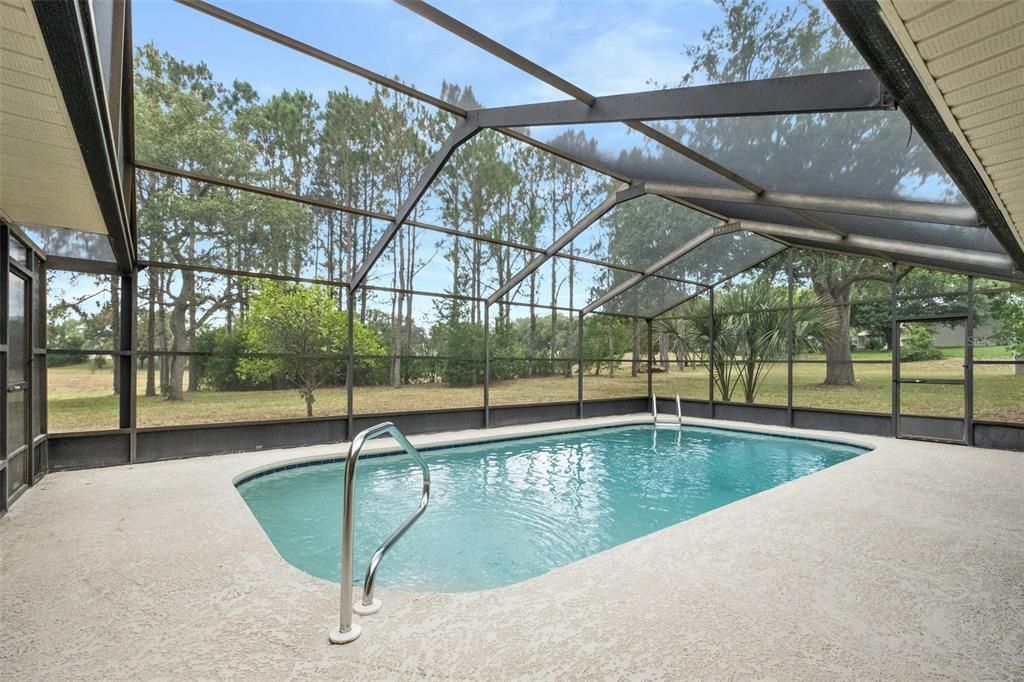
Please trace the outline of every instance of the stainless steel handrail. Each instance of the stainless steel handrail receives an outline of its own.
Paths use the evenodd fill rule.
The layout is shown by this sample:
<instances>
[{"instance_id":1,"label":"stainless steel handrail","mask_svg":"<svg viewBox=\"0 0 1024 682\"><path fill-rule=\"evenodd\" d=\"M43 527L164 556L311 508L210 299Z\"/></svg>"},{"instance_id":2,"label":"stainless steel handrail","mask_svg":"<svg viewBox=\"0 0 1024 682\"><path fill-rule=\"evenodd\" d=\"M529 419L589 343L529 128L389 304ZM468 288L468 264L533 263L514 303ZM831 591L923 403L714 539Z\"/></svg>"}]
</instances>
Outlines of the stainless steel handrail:
<instances>
[{"instance_id":1,"label":"stainless steel handrail","mask_svg":"<svg viewBox=\"0 0 1024 682\"><path fill-rule=\"evenodd\" d=\"M683 419L681 408L681 400L679 394L676 395L676 400L677 418L681 427Z\"/></svg>"},{"instance_id":2,"label":"stainless steel handrail","mask_svg":"<svg viewBox=\"0 0 1024 682\"><path fill-rule=\"evenodd\" d=\"M352 642L361 634L361 626L352 622L353 611L366 616L380 609L380 601L373 598L373 589L376 571L383 557L388 551L426 510L430 493L430 472L426 462L420 453L392 422L384 422L358 433L351 443L346 461L344 480L344 495L342 507L340 586L341 590L339 626L330 633L330 642L340 644ZM353 606L354 503L354 484L357 461L367 440L386 434L392 436L421 468L423 478L422 493L418 507L375 551L367 568L360 608Z\"/></svg>"}]
</instances>

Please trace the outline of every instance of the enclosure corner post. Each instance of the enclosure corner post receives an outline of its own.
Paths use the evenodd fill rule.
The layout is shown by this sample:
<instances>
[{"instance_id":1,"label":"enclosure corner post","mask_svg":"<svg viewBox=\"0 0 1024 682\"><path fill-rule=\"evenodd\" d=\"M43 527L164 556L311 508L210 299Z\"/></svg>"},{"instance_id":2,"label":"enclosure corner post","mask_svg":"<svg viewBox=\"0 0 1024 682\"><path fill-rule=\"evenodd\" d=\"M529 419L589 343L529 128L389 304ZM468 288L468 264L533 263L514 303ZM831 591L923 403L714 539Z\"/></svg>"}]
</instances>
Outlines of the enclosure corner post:
<instances>
[{"instance_id":1,"label":"enclosure corner post","mask_svg":"<svg viewBox=\"0 0 1024 682\"><path fill-rule=\"evenodd\" d=\"M129 462L135 463L137 455L137 353L136 349L137 293L138 270L133 268L132 274L119 276L120 298L120 310L119 333L116 361L118 365L119 415L119 428L128 430L129 438Z\"/></svg>"},{"instance_id":2,"label":"enclosure corner post","mask_svg":"<svg viewBox=\"0 0 1024 682\"><path fill-rule=\"evenodd\" d=\"M355 293L353 288L349 287L347 298L347 327L346 372L346 440L351 440L353 436L353 427L354 423L353 412L354 368L354 325Z\"/></svg>"},{"instance_id":3,"label":"enclosure corner post","mask_svg":"<svg viewBox=\"0 0 1024 682\"><path fill-rule=\"evenodd\" d=\"M656 401L653 390L653 371L654 367L653 360L653 320L649 318L646 320L647 334L647 392L649 401Z\"/></svg>"},{"instance_id":4,"label":"enclosure corner post","mask_svg":"<svg viewBox=\"0 0 1024 682\"><path fill-rule=\"evenodd\" d=\"M577 388L578 416L579 420L584 418L584 349L584 313L580 311L578 321L577 365Z\"/></svg>"},{"instance_id":5,"label":"enclosure corner post","mask_svg":"<svg viewBox=\"0 0 1024 682\"><path fill-rule=\"evenodd\" d=\"M973 422L974 388L974 328L975 306L975 276L968 276L967 303L967 314L965 334L966 338L964 353L965 388L964 401L964 440L968 446L974 446L974 426Z\"/></svg>"},{"instance_id":6,"label":"enclosure corner post","mask_svg":"<svg viewBox=\"0 0 1024 682\"><path fill-rule=\"evenodd\" d=\"M788 423L789 427L794 427L793 396L793 388L795 341L794 302L794 263L793 248L789 247L787 255L787 284L788 290L787 323L788 327L787 340L787 407Z\"/></svg>"},{"instance_id":7,"label":"enclosure corner post","mask_svg":"<svg viewBox=\"0 0 1024 682\"><path fill-rule=\"evenodd\" d=\"M893 437L898 437L899 432L900 396L899 374L900 352L900 335L899 324L897 320L897 304L899 277L897 271L897 264L894 262L890 264L891 270L891 284L890 319L891 323L890 336L892 390L891 397L892 407L891 428Z\"/></svg>"},{"instance_id":8,"label":"enclosure corner post","mask_svg":"<svg viewBox=\"0 0 1024 682\"><path fill-rule=\"evenodd\" d=\"M715 355L714 351L715 343L715 327L714 304L715 286L709 287L709 322L708 345L709 370L708 391L709 418L714 419L715 415L714 390L715 362Z\"/></svg>"},{"instance_id":9,"label":"enclosure corner post","mask_svg":"<svg viewBox=\"0 0 1024 682\"><path fill-rule=\"evenodd\" d=\"M484 309L484 371L483 394L484 424L484 428L490 428L490 362L491 355L490 346L490 322L489 313L490 305L485 302Z\"/></svg>"}]
</instances>

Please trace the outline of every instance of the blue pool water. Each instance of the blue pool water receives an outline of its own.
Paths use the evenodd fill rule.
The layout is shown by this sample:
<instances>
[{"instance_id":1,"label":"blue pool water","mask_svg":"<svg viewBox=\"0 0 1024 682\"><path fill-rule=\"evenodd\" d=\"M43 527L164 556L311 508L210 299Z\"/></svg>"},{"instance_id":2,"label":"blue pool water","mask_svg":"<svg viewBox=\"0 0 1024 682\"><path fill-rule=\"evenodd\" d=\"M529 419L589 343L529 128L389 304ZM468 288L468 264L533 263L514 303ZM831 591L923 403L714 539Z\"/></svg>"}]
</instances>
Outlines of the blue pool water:
<instances>
[{"instance_id":1,"label":"blue pool water","mask_svg":"<svg viewBox=\"0 0 1024 682\"><path fill-rule=\"evenodd\" d=\"M492 588L518 582L858 455L864 449L834 443L696 427L664 428L643 425L592 430L423 451L431 469L432 492L428 510L386 556L377 575L378 586L429 591L455 592ZM238 489L280 554L297 568L324 579L339 579L339 533L343 462L334 462L270 472L239 484ZM355 575L360 582L372 551L416 508L421 485L419 468L405 455L361 459L357 470Z\"/></svg>"}]
</instances>

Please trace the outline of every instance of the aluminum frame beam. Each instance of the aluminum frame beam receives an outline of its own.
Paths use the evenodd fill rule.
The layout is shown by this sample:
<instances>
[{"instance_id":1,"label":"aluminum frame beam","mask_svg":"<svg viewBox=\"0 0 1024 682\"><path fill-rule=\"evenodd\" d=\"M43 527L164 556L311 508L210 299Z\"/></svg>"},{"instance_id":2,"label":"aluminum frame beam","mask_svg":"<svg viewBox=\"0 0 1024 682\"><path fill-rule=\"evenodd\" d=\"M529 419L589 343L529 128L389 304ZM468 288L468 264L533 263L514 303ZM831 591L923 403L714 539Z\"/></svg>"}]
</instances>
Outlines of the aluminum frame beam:
<instances>
[{"instance_id":1,"label":"aluminum frame beam","mask_svg":"<svg viewBox=\"0 0 1024 682\"><path fill-rule=\"evenodd\" d=\"M578 99L472 110L467 112L467 119L482 128L517 127L598 123L820 113L894 109L893 99L871 70L851 71L677 88L599 97L590 106Z\"/></svg>"},{"instance_id":2,"label":"aluminum frame beam","mask_svg":"<svg viewBox=\"0 0 1024 682\"><path fill-rule=\"evenodd\" d=\"M352 277L349 290L354 290L363 283L370 270L381 256L385 250L451 156L460 146L478 133L482 129L463 121L451 132L422 173L416 184L397 211L394 219L372 248L370 253Z\"/></svg>"},{"instance_id":3,"label":"aluminum frame beam","mask_svg":"<svg viewBox=\"0 0 1024 682\"><path fill-rule=\"evenodd\" d=\"M536 256L525 266L518 271L514 276L487 299L487 304L491 305L499 301L546 262L556 255L575 238L618 205L639 197L647 193L642 184L620 188L607 198L540 254Z\"/></svg>"},{"instance_id":4,"label":"aluminum frame beam","mask_svg":"<svg viewBox=\"0 0 1024 682\"><path fill-rule=\"evenodd\" d=\"M647 182L648 192L665 196L674 196L691 200L711 200L803 210L819 211L902 220L908 220L979 228L980 224L978 216L972 207L914 201L850 198L787 192L766 191L756 194L741 189L661 182Z\"/></svg>"},{"instance_id":5,"label":"aluminum frame beam","mask_svg":"<svg viewBox=\"0 0 1024 682\"><path fill-rule=\"evenodd\" d=\"M606 120L594 117L613 115L601 109L609 107L625 109L637 106L634 100L662 96L662 107L671 107L671 111L658 113L647 110L623 114L611 120L620 121L663 145L684 156L743 187L755 196L765 194L763 188L668 137L641 120L655 120L661 115L672 118L726 115L764 115L774 113L798 113L806 105L806 113L846 110L850 107L891 110L895 105L892 95L870 70L726 84L598 98L420 0L394 0L403 6L578 100L473 111L469 112L282 34L199 0L176 0L181 3L313 57L466 118L493 116L501 112L535 110L551 107L547 115L565 116L565 109L585 118L579 122ZM879 250L903 243L889 240L846 235L816 219L823 229L799 228L782 225L756 232L787 245L793 240L806 242L813 248L876 256ZM379 258L403 222L397 214L396 219L381 238L352 280L353 288L363 281L369 269ZM630 182L607 169L596 168L590 163L571 157L513 129L519 123L497 127L503 132L568 160ZM982 262L981 268L989 269L999 255L967 252L968 259ZM1007 270L997 265L991 275L1014 278L1024 277L1017 269ZM664 195L670 199L707 213L700 205L675 195ZM935 255L919 255L930 250L922 246L917 258L935 268ZM414 191L405 202L411 205L404 217L415 207L423 191ZM761 101L754 103L740 96L744 88L754 91ZM810 102L821 97L833 92L836 98L819 106ZM765 103L777 102L788 92L794 98L780 103L778 108L766 107ZM680 113L678 101L672 102L671 97L682 98L682 102L692 108ZM638 283L650 275L640 273L631 279ZM961 263L940 260L953 270ZM810 209L784 206L799 214ZM550 119L552 124L565 123L565 118ZM944 216L937 222L958 224ZM432 179L444 164L447 157L438 164ZM944 208L925 204L922 209ZM740 99L730 102L729 94ZM638 118L622 118L632 115Z\"/></svg>"},{"instance_id":6,"label":"aluminum frame beam","mask_svg":"<svg viewBox=\"0 0 1024 682\"><path fill-rule=\"evenodd\" d=\"M947 268L961 271L988 272L991 276L1019 280L1024 279L1024 273L1016 269L1014 261L1009 255L933 245L913 243L900 240L857 235L839 236L825 230L755 221L744 220L739 222L741 228L764 236L812 244L824 249L859 253L870 252L887 254L892 260L911 263L917 262L931 267L943 262Z\"/></svg>"},{"instance_id":7,"label":"aluminum frame beam","mask_svg":"<svg viewBox=\"0 0 1024 682\"><path fill-rule=\"evenodd\" d=\"M455 105L417 90L395 79L386 77L306 43L274 30L202 0L174 0L180 4L186 6L249 32L366 79L459 116L465 116L465 110Z\"/></svg>"},{"instance_id":8,"label":"aluminum frame beam","mask_svg":"<svg viewBox=\"0 0 1024 682\"><path fill-rule=\"evenodd\" d=\"M394 0L396 3L474 45L526 72L558 90L567 94L588 105L594 101L595 97L581 88L560 77L462 22L421 0Z\"/></svg>"}]
</instances>

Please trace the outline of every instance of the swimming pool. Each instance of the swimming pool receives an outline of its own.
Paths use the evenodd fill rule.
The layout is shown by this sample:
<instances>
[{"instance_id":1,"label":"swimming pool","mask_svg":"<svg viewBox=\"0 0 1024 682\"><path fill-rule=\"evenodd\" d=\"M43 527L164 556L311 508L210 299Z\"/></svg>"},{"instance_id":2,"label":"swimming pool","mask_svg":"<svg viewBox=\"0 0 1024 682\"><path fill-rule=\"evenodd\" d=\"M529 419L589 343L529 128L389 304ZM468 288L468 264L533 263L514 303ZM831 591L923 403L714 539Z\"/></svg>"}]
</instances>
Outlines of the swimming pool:
<instances>
[{"instance_id":1,"label":"swimming pool","mask_svg":"<svg viewBox=\"0 0 1024 682\"><path fill-rule=\"evenodd\" d=\"M432 490L428 510L388 554L378 571L377 586L436 592L458 592L492 588L519 582L861 454L865 448L831 442L699 427L657 427L649 424L588 430L422 451L431 468ZM308 574L335 581L339 578L339 532L344 462L334 461L261 473L237 484L240 493L282 557ZM373 550L417 507L421 482L419 469L407 456L362 456L356 478L355 577L360 580Z\"/></svg>"}]
</instances>

